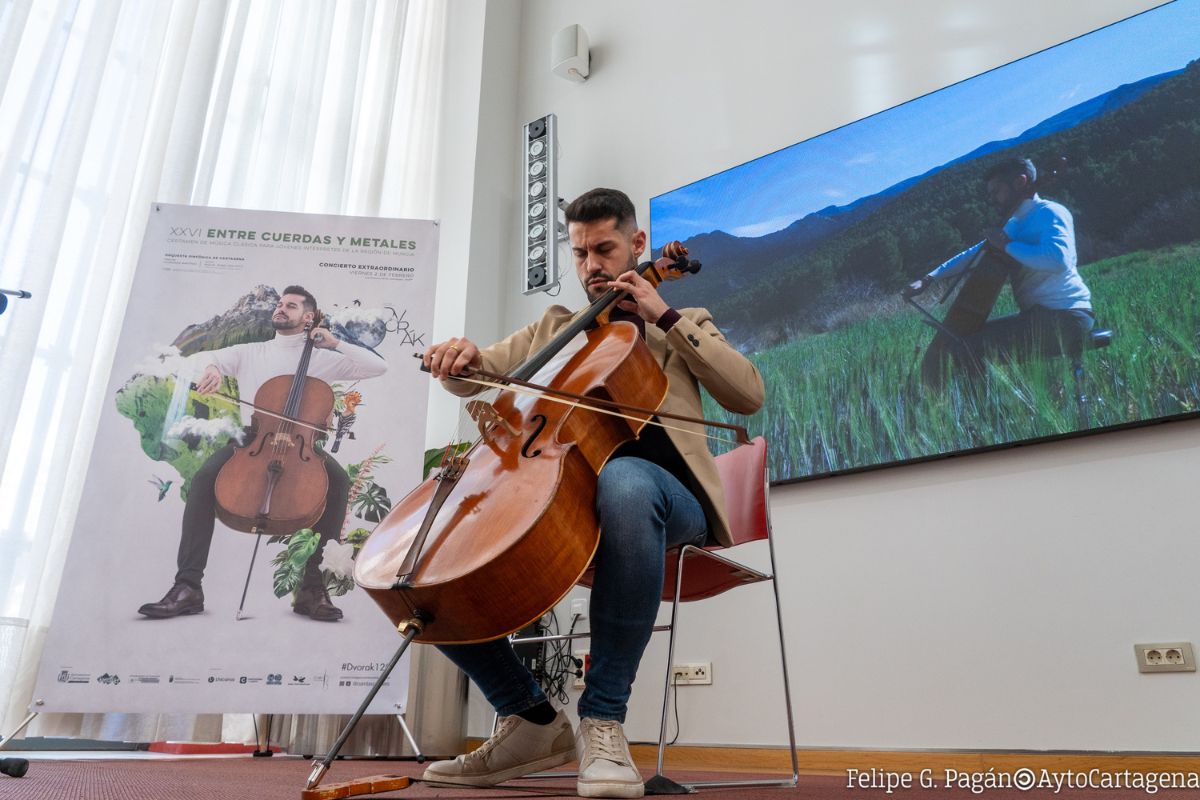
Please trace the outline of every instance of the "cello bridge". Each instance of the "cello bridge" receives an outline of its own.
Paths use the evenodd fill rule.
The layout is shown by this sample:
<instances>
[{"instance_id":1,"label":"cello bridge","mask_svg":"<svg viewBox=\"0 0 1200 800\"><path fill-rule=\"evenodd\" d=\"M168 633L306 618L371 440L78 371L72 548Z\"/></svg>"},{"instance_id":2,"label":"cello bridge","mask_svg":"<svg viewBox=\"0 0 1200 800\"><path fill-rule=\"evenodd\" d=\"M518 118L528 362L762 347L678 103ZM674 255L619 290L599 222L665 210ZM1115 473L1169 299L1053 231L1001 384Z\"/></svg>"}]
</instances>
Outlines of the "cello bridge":
<instances>
[{"instance_id":1,"label":"cello bridge","mask_svg":"<svg viewBox=\"0 0 1200 800\"><path fill-rule=\"evenodd\" d=\"M517 431L491 404L484 401L476 400L466 403L466 411L477 424L481 436L488 441L492 441L491 434L497 426L502 427L510 436L517 437Z\"/></svg>"},{"instance_id":2,"label":"cello bridge","mask_svg":"<svg viewBox=\"0 0 1200 800\"><path fill-rule=\"evenodd\" d=\"M276 432L271 434L270 439L271 446L274 448L285 447L293 447L294 443L290 434L282 432Z\"/></svg>"}]
</instances>

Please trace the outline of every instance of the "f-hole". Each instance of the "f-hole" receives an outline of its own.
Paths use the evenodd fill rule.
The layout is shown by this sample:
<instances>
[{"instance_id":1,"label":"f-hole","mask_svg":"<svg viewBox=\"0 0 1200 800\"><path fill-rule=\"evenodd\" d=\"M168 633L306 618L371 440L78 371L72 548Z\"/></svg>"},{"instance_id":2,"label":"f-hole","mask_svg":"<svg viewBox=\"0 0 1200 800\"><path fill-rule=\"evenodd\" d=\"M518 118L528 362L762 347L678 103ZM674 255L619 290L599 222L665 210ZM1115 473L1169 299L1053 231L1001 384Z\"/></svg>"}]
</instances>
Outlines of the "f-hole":
<instances>
[{"instance_id":1,"label":"f-hole","mask_svg":"<svg viewBox=\"0 0 1200 800\"><path fill-rule=\"evenodd\" d=\"M523 445L521 452L523 457L532 458L539 456L543 452L539 449L530 453L529 448L544 428L548 419L542 414L536 414L531 418L539 423L536 428Z\"/></svg>"}]
</instances>

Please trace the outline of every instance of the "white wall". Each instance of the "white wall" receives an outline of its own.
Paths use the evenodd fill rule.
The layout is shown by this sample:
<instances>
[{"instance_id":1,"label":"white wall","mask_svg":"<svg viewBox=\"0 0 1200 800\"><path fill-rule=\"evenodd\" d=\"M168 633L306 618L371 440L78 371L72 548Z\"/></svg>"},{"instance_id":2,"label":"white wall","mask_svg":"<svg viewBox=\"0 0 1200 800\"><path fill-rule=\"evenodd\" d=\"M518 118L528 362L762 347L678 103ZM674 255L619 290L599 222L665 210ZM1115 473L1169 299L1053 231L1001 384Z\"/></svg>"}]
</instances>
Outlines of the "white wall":
<instances>
[{"instance_id":1,"label":"white wall","mask_svg":"<svg viewBox=\"0 0 1200 800\"><path fill-rule=\"evenodd\" d=\"M1200 448L1200 423L1192 421L780 487L772 495L799 741L803 747L960 748L1200 751L1200 730L1183 722L1200 714L1200 675L1141 675L1135 670L1132 642L1200 640L1196 579L1200 559L1191 478ZM520 26L489 25L487 37L519 36L515 52L502 47L491 63L502 75L516 69L516 96L484 97L485 127L506 140L517 125L551 111L559 116L561 194L570 197L599 184L625 189L645 219L650 197L1152 7L1150 0L1095 0L1089 3L1037 0L843 0L839 2L640 0L524 0ZM766 591L755 588L690 608L676 661L712 661L714 686L680 688L681 743L780 744L785 741ZM478 169L474 214L489 216L491 241L470 243L471 275L483 250L505 247L502 263L500 329L511 330L535 317L550 299L516 294L521 253L511 235L520 221L511 196L519 174L513 147ZM570 22L584 24L593 42L592 78L581 86L550 76L548 50L552 33ZM627 729L634 740L656 739L663 643L654 643L636 687ZM469 296L480 308L496 301L496 282L471 278ZM469 733L483 736L490 717L475 695ZM559 302L578 306L584 297L569 275Z\"/></svg>"},{"instance_id":2,"label":"white wall","mask_svg":"<svg viewBox=\"0 0 1200 800\"><path fill-rule=\"evenodd\" d=\"M518 188L511 153L517 147L518 127L515 104L520 15L518 5L457 0L449 0L445 82L437 176L437 203L440 225L438 289L435 304L435 326L429 343L464 335L481 342L493 341L507 332L503 318L504 306L496 301L518 278L506 274L503 265L519 231L503 210L513 208L513 195ZM442 446L458 418L458 403L435 384L430 387L429 447Z\"/></svg>"}]
</instances>

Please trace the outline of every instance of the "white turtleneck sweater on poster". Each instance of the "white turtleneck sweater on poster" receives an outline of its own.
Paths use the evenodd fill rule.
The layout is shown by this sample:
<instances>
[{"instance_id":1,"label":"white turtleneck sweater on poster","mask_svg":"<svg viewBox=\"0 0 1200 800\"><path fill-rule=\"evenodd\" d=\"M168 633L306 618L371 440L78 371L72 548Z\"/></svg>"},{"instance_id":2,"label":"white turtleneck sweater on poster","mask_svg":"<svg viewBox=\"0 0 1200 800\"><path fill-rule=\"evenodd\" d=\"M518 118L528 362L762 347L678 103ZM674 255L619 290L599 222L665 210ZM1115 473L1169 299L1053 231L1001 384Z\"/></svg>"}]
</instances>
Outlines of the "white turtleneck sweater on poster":
<instances>
[{"instance_id":1,"label":"white turtleneck sweater on poster","mask_svg":"<svg viewBox=\"0 0 1200 800\"><path fill-rule=\"evenodd\" d=\"M241 344L197 354L200 371L213 364L225 375L237 379L240 397L245 400L253 400L262 384L275 376L295 374L305 342L303 333L294 335L278 335L267 341ZM307 375L328 382L339 380L355 380L375 377L386 373L387 365L385 360L367 349L342 341L333 349L313 348Z\"/></svg>"}]
</instances>

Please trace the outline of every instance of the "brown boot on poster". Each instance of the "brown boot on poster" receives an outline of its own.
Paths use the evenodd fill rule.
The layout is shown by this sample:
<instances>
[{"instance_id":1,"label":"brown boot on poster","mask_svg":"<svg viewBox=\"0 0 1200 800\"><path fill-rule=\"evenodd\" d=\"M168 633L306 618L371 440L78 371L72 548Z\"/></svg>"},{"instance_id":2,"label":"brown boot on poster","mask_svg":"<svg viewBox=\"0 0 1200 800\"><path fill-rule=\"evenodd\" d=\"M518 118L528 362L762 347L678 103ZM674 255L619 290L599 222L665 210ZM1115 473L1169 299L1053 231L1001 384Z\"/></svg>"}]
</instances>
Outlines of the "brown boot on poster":
<instances>
[{"instance_id":1,"label":"brown boot on poster","mask_svg":"<svg viewBox=\"0 0 1200 800\"><path fill-rule=\"evenodd\" d=\"M323 584L304 584L297 590L293 604L293 611L298 614L306 615L314 620L326 622L334 622L342 619L344 613L333 604Z\"/></svg>"},{"instance_id":2,"label":"brown boot on poster","mask_svg":"<svg viewBox=\"0 0 1200 800\"><path fill-rule=\"evenodd\" d=\"M181 581L177 581L159 602L144 604L138 609L138 613L152 619L164 619L184 615L196 614L204 611L204 598L202 589Z\"/></svg>"}]
</instances>

